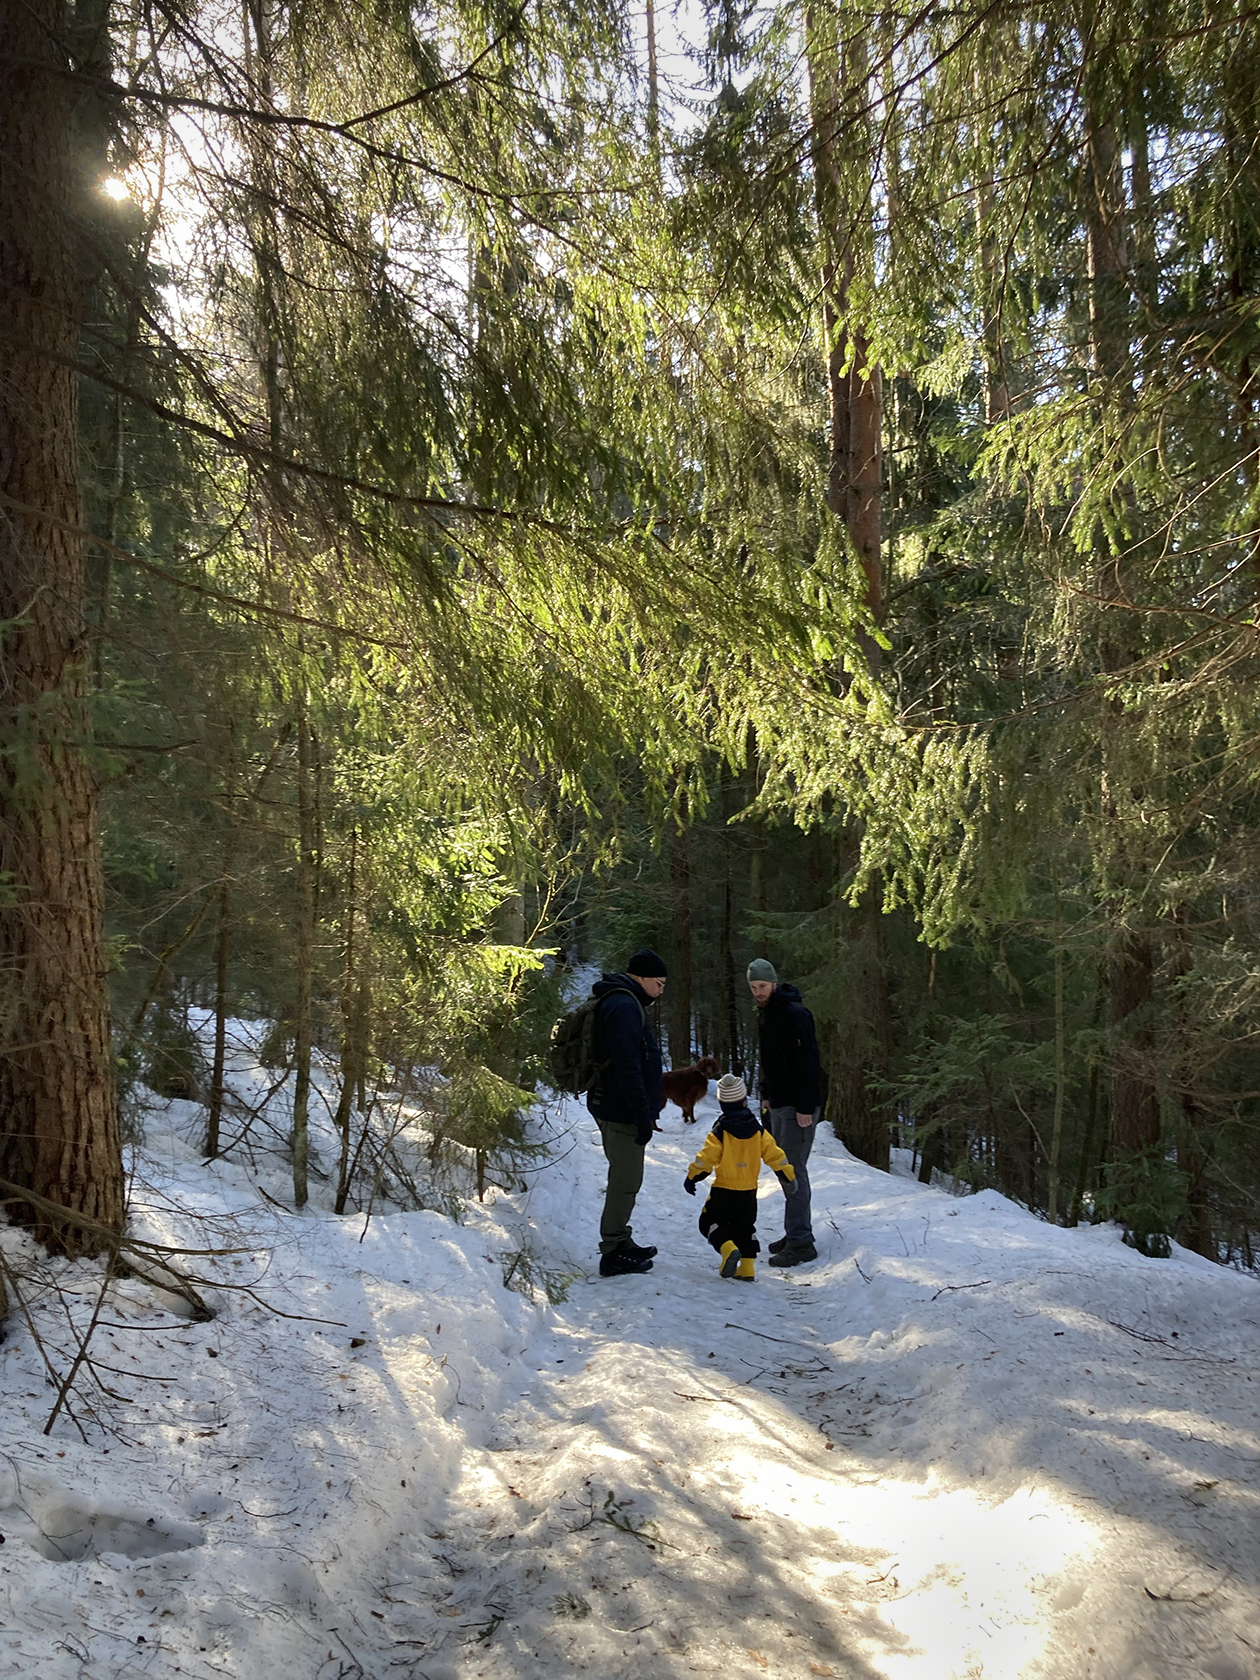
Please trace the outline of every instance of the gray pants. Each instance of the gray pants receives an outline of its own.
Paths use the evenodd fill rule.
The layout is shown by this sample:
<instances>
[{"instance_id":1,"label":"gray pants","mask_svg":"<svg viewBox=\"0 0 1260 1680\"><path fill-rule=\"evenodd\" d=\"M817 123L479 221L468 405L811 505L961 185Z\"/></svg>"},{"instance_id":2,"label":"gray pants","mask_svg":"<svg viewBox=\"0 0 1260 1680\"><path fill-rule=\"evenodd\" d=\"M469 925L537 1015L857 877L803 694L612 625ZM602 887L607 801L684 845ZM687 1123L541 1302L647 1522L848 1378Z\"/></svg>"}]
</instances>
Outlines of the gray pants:
<instances>
[{"instance_id":1,"label":"gray pants","mask_svg":"<svg viewBox=\"0 0 1260 1680\"><path fill-rule=\"evenodd\" d=\"M604 1255L632 1241L631 1216L644 1174L645 1146L636 1142L637 1127L631 1123L599 1120L598 1124L604 1152L608 1161L608 1178L600 1229L600 1252Z\"/></svg>"},{"instance_id":2,"label":"gray pants","mask_svg":"<svg viewBox=\"0 0 1260 1680\"><path fill-rule=\"evenodd\" d=\"M815 1110L812 1123L807 1127L797 1125L795 1108L789 1107L771 1107L768 1118L773 1139L783 1150L795 1172L796 1193L785 1197L785 1236L790 1247L805 1246L813 1243L811 1216L811 1193L807 1164L814 1140L821 1109Z\"/></svg>"}]
</instances>

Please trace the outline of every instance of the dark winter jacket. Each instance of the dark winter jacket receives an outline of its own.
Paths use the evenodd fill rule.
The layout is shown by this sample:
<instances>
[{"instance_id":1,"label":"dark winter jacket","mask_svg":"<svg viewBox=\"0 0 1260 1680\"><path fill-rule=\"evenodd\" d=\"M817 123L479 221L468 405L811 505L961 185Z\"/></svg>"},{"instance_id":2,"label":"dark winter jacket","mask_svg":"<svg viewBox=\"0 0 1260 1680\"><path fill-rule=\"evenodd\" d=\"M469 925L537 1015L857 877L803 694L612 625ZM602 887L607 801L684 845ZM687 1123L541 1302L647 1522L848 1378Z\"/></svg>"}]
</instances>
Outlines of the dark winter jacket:
<instances>
[{"instance_id":1,"label":"dark winter jacket","mask_svg":"<svg viewBox=\"0 0 1260 1680\"><path fill-rule=\"evenodd\" d=\"M712 1129L712 1135L719 1137L726 1134L738 1139L747 1140L763 1129L761 1120L744 1104L727 1105L722 1103L720 1116Z\"/></svg>"},{"instance_id":2,"label":"dark winter jacket","mask_svg":"<svg viewBox=\"0 0 1260 1680\"><path fill-rule=\"evenodd\" d=\"M587 1108L596 1119L635 1124L641 1144L649 1142L657 1117L664 1105L661 1049L647 1013L651 1000L631 976L619 974L605 974L593 989L593 996L601 1000L596 1010L594 1050L602 1071L587 1097Z\"/></svg>"},{"instance_id":3,"label":"dark winter jacket","mask_svg":"<svg viewBox=\"0 0 1260 1680\"><path fill-rule=\"evenodd\" d=\"M759 1011L759 1045L760 1053L759 1090L762 1101L773 1107L793 1107L797 1113L813 1113L822 1102L822 1076L813 1016L803 1003L797 987L780 982Z\"/></svg>"}]
</instances>

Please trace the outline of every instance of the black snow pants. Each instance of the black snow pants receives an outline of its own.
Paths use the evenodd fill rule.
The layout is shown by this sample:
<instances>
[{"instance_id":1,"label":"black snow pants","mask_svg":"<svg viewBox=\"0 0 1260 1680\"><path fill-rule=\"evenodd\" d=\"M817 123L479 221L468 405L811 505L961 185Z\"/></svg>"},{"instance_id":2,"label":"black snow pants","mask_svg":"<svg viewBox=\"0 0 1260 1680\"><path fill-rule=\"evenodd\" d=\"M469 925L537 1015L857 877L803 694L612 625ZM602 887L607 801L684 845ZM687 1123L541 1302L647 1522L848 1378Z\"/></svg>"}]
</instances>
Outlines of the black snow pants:
<instances>
[{"instance_id":1,"label":"black snow pants","mask_svg":"<svg viewBox=\"0 0 1260 1680\"><path fill-rule=\"evenodd\" d=\"M753 1258L761 1249L755 1234L757 1198L756 1190L735 1190L715 1186L710 1192L699 1218L699 1230L719 1253L726 1242L735 1241L742 1257Z\"/></svg>"}]
</instances>

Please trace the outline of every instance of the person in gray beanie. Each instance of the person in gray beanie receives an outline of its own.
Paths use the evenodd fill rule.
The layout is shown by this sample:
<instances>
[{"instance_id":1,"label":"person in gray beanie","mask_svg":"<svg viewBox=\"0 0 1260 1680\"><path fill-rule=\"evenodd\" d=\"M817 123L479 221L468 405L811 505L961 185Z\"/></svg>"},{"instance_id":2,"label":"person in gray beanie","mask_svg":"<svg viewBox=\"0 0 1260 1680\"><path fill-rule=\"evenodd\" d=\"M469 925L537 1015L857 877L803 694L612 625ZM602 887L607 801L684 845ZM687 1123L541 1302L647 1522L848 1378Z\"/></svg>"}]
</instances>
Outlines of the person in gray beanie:
<instances>
[{"instance_id":1,"label":"person in gray beanie","mask_svg":"<svg viewBox=\"0 0 1260 1680\"><path fill-rule=\"evenodd\" d=\"M759 1092L761 1108L773 1137L794 1169L797 1192L785 1201L785 1229L783 1237L769 1244L771 1267L790 1267L818 1259L811 1222L811 1193L807 1165L822 1107L822 1073L813 1018L796 987L780 981L772 963L759 957L748 965L747 980L759 1013Z\"/></svg>"}]
</instances>

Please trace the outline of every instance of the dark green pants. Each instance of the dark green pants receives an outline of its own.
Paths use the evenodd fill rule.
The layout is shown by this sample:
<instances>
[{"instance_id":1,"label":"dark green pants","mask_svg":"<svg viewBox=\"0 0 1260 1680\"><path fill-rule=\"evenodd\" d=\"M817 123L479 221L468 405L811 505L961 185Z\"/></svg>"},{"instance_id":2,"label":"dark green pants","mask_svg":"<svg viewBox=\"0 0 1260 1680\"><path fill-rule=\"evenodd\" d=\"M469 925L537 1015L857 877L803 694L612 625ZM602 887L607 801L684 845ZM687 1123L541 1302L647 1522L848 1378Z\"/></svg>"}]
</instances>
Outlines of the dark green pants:
<instances>
[{"instance_id":1,"label":"dark green pants","mask_svg":"<svg viewBox=\"0 0 1260 1680\"><path fill-rule=\"evenodd\" d=\"M632 1240L631 1217L644 1172L645 1146L636 1142L636 1125L622 1122L599 1120L598 1124L604 1152L608 1161L608 1176L605 1200L600 1225L600 1253L609 1253Z\"/></svg>"}]
</instances>

